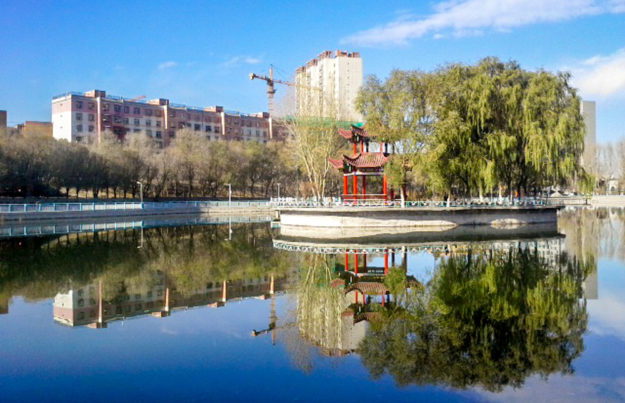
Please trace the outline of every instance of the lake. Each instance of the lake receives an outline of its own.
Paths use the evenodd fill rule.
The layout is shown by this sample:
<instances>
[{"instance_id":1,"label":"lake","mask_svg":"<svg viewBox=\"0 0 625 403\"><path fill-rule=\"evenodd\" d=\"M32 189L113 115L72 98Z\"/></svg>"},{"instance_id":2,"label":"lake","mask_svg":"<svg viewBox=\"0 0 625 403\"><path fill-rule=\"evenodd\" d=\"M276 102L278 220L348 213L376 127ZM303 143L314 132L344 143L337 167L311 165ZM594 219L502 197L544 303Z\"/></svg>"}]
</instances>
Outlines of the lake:
<instances>
[{"instance_id":1,"label":"lake","mask_svg":"<svg viewBox=\"0 0 625 403\"><path fill-rule=\"evenodd\" d=\"M215 224L178 220L170 225L143 228L141 224L122 229L0 239L0 398L4 401L138 401L186 400L191 401L321 401L408 400L483 401L625 401L625 240L625 209L572 209L561 212L557 231L519 231L517 236L498 233L431 239L398 236L357 245L322 245L283 238L268 222Z\"/></svg>"}]
</instances>

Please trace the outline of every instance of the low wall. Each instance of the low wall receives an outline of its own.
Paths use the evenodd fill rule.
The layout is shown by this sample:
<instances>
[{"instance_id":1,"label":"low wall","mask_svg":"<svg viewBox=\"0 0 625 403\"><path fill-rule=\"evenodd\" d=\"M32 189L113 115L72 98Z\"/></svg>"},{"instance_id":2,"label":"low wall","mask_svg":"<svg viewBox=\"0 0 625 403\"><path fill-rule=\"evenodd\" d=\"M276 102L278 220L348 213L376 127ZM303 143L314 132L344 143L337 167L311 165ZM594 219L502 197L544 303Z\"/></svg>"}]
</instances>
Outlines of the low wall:
<instances>
[{"instance_id":1,"label":"low wall","mask_svg":"<svg viewBox=\"0 0 625 403\"><path fill-rule=\"evenodd\" d=\"M410 227L431 230L432 228L449 229L459 226L470 225L513 226L518 225L557 222L557 211L562 207L500 207L478 208L383 208L317 208L283 209L279 210L281 226L317 227L334 228L355 228Z\"/></svg>"},{"instance_id":2,"label":"low wall","mask_svg":"<svg viewBox=\"0 0 625 403\"><path fill-rule=\"evenodd\" d=\"M153 209L133 209L82 211L65 211L49 212L41 211L4 213L0 213L0 223L5 222L18 222L34 220L61 220L87 218L130 217L146 217L167 215L186 214L230 215L253 214L271 214L271 208L267 207L212 207L204 208L192 207L188 207Z\"/></svg>"}]
</instances>

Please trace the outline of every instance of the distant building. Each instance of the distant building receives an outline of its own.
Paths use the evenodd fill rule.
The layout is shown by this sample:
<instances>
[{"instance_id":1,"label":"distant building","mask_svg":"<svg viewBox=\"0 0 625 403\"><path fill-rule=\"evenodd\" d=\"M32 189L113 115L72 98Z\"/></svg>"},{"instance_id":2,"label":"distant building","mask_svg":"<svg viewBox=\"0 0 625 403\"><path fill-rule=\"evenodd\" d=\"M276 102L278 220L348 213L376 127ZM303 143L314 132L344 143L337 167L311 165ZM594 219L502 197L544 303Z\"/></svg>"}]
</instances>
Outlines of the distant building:
<instances>
[{"instance_id":1,"label":"distant building","mask_svg":"<svg viewBox=\"0 0 625 403\"><path fill-rule=\"evenodd\" d=\"M25 137L53 137L53 128L51 122L27 121L25 123L16 125L17 132L21 135Z\"/></svg>"},{"instance_id":2,"label":"distant building","mask_svg":"<svg viewBox=\"0 0 625 403\"><path fill-rule=\"evenodd\" d=\"M334 52L328 51L321 52L318 57L309 61L305 65L298 68L295 73L296 107L299 115L316 115L336 118L343 120L358 122L362 121L362 115L356 110L355 101L359 91L363 84L363 64L358 52L347 52L338 50Z\"/></svg>"},{"instance_id":3,"label":"distant building","mask_svg":"<svg viewBox=\"0 0 625 403\"><path fill-rule=\"evenodd\" d=\"M582 101L581 106L581 113L584 119L585 126L584 151L582 158L582 164L585 169L592 174L596 174L598 169L597 166L597 156L596 133L596 102L592 101Z\"/></svg>"},{"instance_id":4,"label":"distant building","mask_svg":"<svg viewBox=\"0 0 625 403\"><path fill-rule=\"evenodd\" d=\"M3 110L0 110L0 135L6 135L7 133L7 111Z\"/></svg>"},{"instance_id":5,"label":"distant building","mask_svg":"<svg viewBox=\"0 0 625 403\"><path fill-rule=\"evenodd\" d=\"M170 103L168 99L159 98L147 101L108 95L103 90L92 90L84 93L68 93L54 97L52 101L52 122L54 138L77 142L100 143L104 131L110 131L120 138L132 133L140 133L152 138L162 146L167 146L175 136L177 130L186 128L201 133L209 140L228 140L255 141L266 144L269 140L281 138L282 132L274 128L272 138L270 128L269 114L265 112L254 114L243 114L236 112L227 112L220 106L201 108Z\"/></svg>"}]
</instances>

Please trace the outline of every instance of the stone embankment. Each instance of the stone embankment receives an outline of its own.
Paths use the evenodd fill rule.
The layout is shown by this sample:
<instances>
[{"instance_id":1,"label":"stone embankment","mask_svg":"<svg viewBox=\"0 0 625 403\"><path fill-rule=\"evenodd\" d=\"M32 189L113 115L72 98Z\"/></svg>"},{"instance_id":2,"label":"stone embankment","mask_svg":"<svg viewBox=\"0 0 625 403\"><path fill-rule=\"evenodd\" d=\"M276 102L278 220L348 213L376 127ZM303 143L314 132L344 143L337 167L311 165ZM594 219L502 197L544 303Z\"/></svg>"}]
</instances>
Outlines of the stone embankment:
<instances>
[{"instance_id":1,"label":"stone embankment","mask_svg":"<svg viewBox=\"0 0 625 403\"><path fill-rule=\"evenodd\" d=\"M459 226L489 225L495 227L508 227L528 224L549 223L557 223L557 211L564 206L541 206L521 207L512 206L508 207L419 207L401 208L367 207L351 208L347 207L329 208L279 208L279 214L282 228L290 226L304 228L309 228L310 236L320 228L347 229L364 231L368 229L385 228L391 229L405 227L427 230L434 228L441 230L447 230Z\"/></svg>"},{"instance_id":2,"label":"stone embankment","mask_svg":"<svg viewBox=\"0 0 625 403\"><path fill-rule=\"evenodd\" d=\"M135 203L55 203L11 204L0 205L0 222L15 222L30 221L80 219L84 218L143 217L183 214L213 215L215 216L271 214L272 209L269 203L265 201L237 202L194 202L157 202Z\"/></svg>"}]
</instances>

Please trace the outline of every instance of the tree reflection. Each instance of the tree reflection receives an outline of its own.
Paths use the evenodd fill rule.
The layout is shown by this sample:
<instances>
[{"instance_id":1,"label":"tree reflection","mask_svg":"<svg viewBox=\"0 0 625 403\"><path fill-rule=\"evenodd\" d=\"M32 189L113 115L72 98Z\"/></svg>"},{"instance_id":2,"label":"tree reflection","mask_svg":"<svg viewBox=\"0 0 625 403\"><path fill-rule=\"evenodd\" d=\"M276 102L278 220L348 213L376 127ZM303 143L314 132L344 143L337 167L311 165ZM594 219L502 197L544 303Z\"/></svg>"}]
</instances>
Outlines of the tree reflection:
<instances>
[{"instance_id":1,"label":"tree reflection","mask_svg":"<svg viewBox=\"0 0 625 403\"><path fill-rule=\"evenodd\" d=\"M582 296L582 282L589 271L597 269L591 264L581 263L563 253L558 255L555 265L542 258L536 249L515 248L507 251L449 257L442 261L427 285L421 288L413 288L405 292L405 303L394 310L387 310L380 320L372 323L370 332L360 345L361 359L375 379L388 371L400 385L415 384L441 384L458 388L480 386L488 390L497 391L508 385L518 387L531 373L546 376L554 372L569 373L573 371L571 363L583 350L582 335L586 329L587 320L586 303Z\"/></svg>"}]
</instances>

